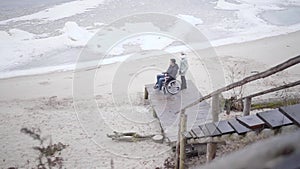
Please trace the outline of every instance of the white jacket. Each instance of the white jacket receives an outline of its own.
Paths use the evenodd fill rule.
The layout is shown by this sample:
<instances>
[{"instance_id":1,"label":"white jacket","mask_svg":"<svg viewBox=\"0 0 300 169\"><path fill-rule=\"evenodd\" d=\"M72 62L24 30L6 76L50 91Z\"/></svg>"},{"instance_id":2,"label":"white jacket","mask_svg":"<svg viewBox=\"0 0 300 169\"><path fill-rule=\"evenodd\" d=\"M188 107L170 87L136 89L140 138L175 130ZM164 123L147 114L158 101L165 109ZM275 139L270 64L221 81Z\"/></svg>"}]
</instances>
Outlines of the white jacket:
<instances>
[{"instance_id":1,"label":"white jacket","mask_svg":"<svg viewBox=\"0 0 300 169\"><path fill-rule=\"evenodd\" d=\"M186 58L182 58L180 61L179 75L184 76L186 75L187 71L189 66Z\"/></svg>"}]
</instances>

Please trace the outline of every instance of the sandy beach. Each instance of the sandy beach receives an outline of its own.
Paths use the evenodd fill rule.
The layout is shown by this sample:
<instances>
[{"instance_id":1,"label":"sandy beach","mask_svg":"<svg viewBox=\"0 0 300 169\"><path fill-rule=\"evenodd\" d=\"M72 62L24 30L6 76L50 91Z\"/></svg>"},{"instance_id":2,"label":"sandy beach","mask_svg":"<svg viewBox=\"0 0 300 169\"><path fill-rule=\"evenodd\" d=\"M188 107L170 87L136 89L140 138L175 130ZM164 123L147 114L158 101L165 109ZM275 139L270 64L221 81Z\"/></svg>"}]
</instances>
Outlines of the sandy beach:
<instances>
[{"instance_id":1,"label":"sandy beach","mask_svg":"<svg viewBox=\"0 0 300 169\"><path fill-rule=\"evenodd\" d=\"M122 63L109 64L98 68L99 73L95 75L94 88L93 97L73 98L74 71L46 73L46 74L11 78L0 80L1 140L1 168L16 166L23 168L27 168L27 160L35 159L35 152L30 148L37 143L27 136L19 132L22 127L35 128L40 128L43 135L51 135L53 141L68 144L68 148L62 152L66 168L110 168L112 160L115 168L153 168L162 166L164 160L171 155L170 147L165 144L155 143L151 140L131 143L113 141L105 136L113 131L127 132L125 131L133 131L143 134L160 134L160 127L157 119L153 117L149 106L144 104L143 97L143 88L145 84L153 83L155 74L160 70L152 70L136 75L134 66L149 66L166 67L168 60L159 60L154 57L125 62L128 69L127 76L133 77L133 82L128 87L128 93L129 101L121 105L114 100L120 96L112 93L115 73ZM232 71L229 67L238 64L237 69L245 70L245 75L250 75L252 71L262 71L300 53L298 46L300 42L300 31L294 33L268 38L255 41L218 47L215 50L222 64L224 72L224 77ZM280 74L262 80L257 84L252 84L245 87L245 94L261 89L270 87L299 79L300 66L296 66ZM191 71L189 77L197 82L199 90L204 94L211 92L212 87L204 82L204 78ZM78 71L84 82L84 75L96 70L92 68ZM200 62L190 57L191 68L199 66ZM299 94L299 88L289 89L289 95ZM84 96L87 91L83 89L77 92ZM210 68L218 69L211 64ZM226 83L230 83L230 79L227 78ZM235 80L242 78L237 76ZM28 166L35 164L31 162Z\"/></svg>"},{"instance_id":2,"label":"sandy beach","mask_svg":"<svg viewBox=\"0 0 300 169\"><path fill-rule=\"evenodd\" d=\"M251 71L260 71L265 70L294 56L298 56L299 50L297 46L299 43L300 32L298 32L282 35L244 43L221 46L213 49L216 51L218 58L223 65L224 75L227 84L231 83L227 74L230 74L230 68L234 66L234 64L238 64L237 69L243 70L243 74L235 77L235 81L240 79L245 76L251 75ZM1 91L0 100L12 100L17 99L24 100L36 98L57 96L59 98L72 98L72 86L74 75L74 71L67 71L63 72L56 72L39 75L16 77L4 79L1 79ZM140 67L157 65L157 70L151 70L150 72L146 72L148 76L138 77L143 79L136 79L132 91L141 93L145 84L153 83L155 80L155 74L160 72L168 66L170 55L165 56L155 56L126 62L126 64L131 65L138 63ZM95 95L102 94L110 94L114 74L118 68L123 63L117 63L106 65L99 67L95 79L100 81L95 83ZM202 85L197 85L202 94L206 94L212 91L211 84L205 83L204 82L206 78L195 77L195 74L203 72L192 72L194 67L198 67L203 59L192 57L189 61L191 64L190 78L194 78L193 80L197 81ZM270 78L263 79L263 81L272 81L274 77L280 85L283 81L290 82L299 78L300 66L297 65L280 74L286 78L283 79L275 75ZM79 72L85 71L83 72L95 71L95 68L87 68L87 70L76 70ZM210 69L218 69L213 66L215 65L204 65ZM103 83L102 75L108 77ZM178 60L179 54L173 54ZM133 72L129 72L128 76L132 76ZM135 70L132 67L128 66L128 69ZM271 86L260 86L267 88ZM163 60L159 60L160 57L165 59ZM201 62L198 66L196 62ZM27 89L35 89L33 90L25 90Z\"/></svg>"}]
</instances>

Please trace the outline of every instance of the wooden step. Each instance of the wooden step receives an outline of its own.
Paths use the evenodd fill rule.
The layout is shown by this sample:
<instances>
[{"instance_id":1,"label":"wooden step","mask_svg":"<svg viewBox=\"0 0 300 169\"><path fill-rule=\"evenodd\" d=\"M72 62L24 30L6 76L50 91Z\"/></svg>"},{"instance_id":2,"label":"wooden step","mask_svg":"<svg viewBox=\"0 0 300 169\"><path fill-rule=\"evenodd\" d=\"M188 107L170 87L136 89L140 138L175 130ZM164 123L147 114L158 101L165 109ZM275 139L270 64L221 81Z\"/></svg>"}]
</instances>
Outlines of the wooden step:
<instances>
[{"instance_id":1,"label":"wooden step","mask_svg":"<svg viewBox=\"0 0 300 169\"><path fill-rule=\"evenodd\" d=\"M193 137L190 132L184 132L183 134L186 139L192 139Z\"/></svg>"},{"instance_id":2,"label":"wooden step","mask_svg":"<svg viewBox=\"0 0 300 169\"><path fill-rule=\"evenodd\" d=\"M231 119L229 120L228 121L230 125L236 132L236 133L240 134L244 134L252 130L248 128L235 119Z\"/></svg>"},{"instance_id":3,"label":"wooden step","mask_svg":"<svg viewBox=\"0 0 300 169\"><path fill-rule=\"evenodd\" d=\"M196 138L200 138L205 137L205 135L202 130L198 127L196 127L191 130L192 132L196 137Z\"/></svg>"},{"instance_id":4,"label":"wooden step","mask_svg":"<svg viewBox=\"0 0 300 169\"><path fill-rule=\"evenodd\" d=\"M269 128L275 128L283 126L292 124L292 121L288 118L282 113L277 109L273 110L271 110L263 112L257 113L257 116L262 119Z\"/></svg>"},{"instance_id":5,"label":"wooden step","mask_svg":"<svg viewBox=\"0 0 300 169\"><path fill-rule=\"evenodd\" d=\"M190 131L189 132L189 133L192 137L193 139L197 139L198 137L192 130Z\"/></svg>"},{"instance_id":6,"label":"wooden step","mask_svg":"<svg viewBox=\"0 0 300 169\"><path fill-rule=\"evenodd\" d=\"M210 135L209 131L208 130L204 125L205 124L199 126L199 127L202 131L205 137L209 137Z\"/></svg>"},{"instance_id":7,"label":"wooden step","mask_svg":"<svg viewBox=\"0 0 300 169\"><path fill-rule=\"evenodd\" d=\"M233 133L236 131L229 125L228 121L222 120L223 121L215 122L215 124L220 132L223 134L228 134Z\"/></svg>"},{"instance_id":8,"label":"wooden step","mask_svg":"<svg viewBox=\"0 0 300 169\"><path fill-rule=\"evenodd\" d=\"M215 124L216 123L209 123L199 126L202 130L204 133L206 137L210 137L217 136L221 135L221 132L220 132Z\"/></svg>"},{"instance_id":9,"label":"wooden step","mask_svg":"<svg viewBox=\"0 0 300 169\"><path fill-rule=\"evenodd\" d=\"M249 128L253 130L258 130L264 128L265 123L263 123L265 122L258 117L259 116L253 115L247 115L249 116L238 117L237 120L244 125Z\"/></svg>"},{"instance_id":10,"label":"wooden step","mask_svg":"<svg viewBox=\"0 0 300 169\"><path fill-rule=\"evenodd\" d=\"M284 107L279 108L280 111L285 115L293 122L300 127L300 104L296 104L298 105L295 105Z\"/></svg>"}]
</instances>

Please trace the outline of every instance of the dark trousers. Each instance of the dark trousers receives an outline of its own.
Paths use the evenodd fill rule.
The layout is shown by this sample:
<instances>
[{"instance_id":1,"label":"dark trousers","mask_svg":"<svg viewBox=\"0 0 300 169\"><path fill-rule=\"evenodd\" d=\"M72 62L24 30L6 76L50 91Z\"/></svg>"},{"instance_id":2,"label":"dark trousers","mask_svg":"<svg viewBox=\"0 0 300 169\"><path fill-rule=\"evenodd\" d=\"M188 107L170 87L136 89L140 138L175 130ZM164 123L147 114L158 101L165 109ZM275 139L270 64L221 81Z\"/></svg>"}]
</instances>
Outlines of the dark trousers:
<instances>
[{"instance_id":1,"label":"dark trousers","mask_svg":"<svg viewBox=\"0 0 300 169\"><path fill-rule=\"evenodd\" d=\"M158 85L160 91L162 89L162 85L165 80L165 75L160 74L158 75L157 76L157 80L156 85Z\"/></svg>"},{"instance_id":2,"label":"dark trousers","mask_svg":"<svg viewBox=\"0 0 300 169\"><path fill-rule=\"evenodd\" d=\"M181 89L186 89L187 87L186 80L185 76L181 76Z\"/></svg>"},{"instance_id":3,"label":"dark trousers","mask_svg":"<svg viewBox=\"0 0 300 169\"><path fill-rule=\"evenodd\" d=\"M160 74L158 76L157 74L157 79L156 86L157 84L160 91L162 88L163 83L167 77L167 79L166 83L168 83L172 80L175 79L170 76L167 76Z\"/></svg>"}]
</instances>

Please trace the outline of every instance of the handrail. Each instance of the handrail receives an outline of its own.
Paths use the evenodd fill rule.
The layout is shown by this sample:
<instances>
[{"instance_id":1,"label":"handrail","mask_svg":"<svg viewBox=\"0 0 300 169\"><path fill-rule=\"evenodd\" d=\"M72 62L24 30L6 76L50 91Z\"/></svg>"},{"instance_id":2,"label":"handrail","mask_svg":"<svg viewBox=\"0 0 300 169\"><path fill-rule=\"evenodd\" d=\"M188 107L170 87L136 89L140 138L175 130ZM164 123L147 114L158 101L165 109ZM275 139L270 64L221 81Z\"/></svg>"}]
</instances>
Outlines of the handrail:
<instances>
[{"instance_id":1,"label":"handrail","mask_svg":"<svg viewBox=\"0 0 300 169\"><path fill-rule=\"evenodd\" d=\"M209 94L205 96L198 99L197 100L181 109L178 113L181 111L185 112L186 109L196 105L201 102L212 97L212 96L232 89L243 85L248 83L259 79L268 77L269 76L284 70L297 64L300 63L300 55L297 56L292 58L267 70L262 72L245 78L237 82L235 82L217 90L216 90Z\"/></svg>"},{"instance_id":2,"label":"handrail","mask_svg":"<svg viewBox=\"0 0 300 169\"><path fill-rule=\"evenodd\" d=\"M266 94L277 91L288 88L293 87L299 85L300 85L300 80L295 82L294 82L280 86L273 88L263 91L247 96L237 99L236 101L240 101L246 98L251 98Z\"/></svg>"}]
</instances>

